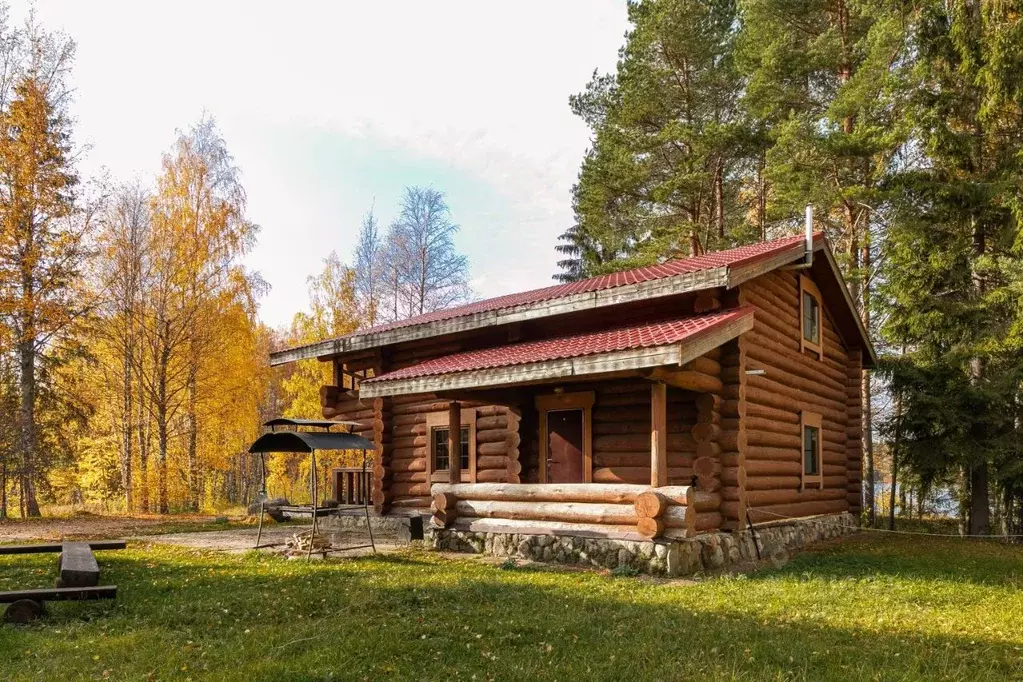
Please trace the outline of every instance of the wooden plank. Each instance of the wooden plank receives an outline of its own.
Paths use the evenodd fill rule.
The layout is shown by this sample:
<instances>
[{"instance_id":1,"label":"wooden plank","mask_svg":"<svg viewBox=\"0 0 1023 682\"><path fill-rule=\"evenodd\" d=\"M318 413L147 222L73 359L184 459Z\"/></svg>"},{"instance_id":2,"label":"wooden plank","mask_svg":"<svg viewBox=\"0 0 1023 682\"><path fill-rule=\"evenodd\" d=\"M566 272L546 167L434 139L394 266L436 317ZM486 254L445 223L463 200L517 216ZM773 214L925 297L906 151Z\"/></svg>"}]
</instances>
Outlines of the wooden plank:
<instances>
[{"instance_id":1,"label":"wooden plank","mask_svg":"<svg viewBox=\"0 0 1023 682\"><path fill-rule=\"evenodd\" d=\"M650 433L651 443L651 486L660 487L668 484L667 449L667 386L661 382L651 383L651 429Z\"/></svg>"},{"instance_id":2,"label":"wooden plank","mask_svg":"<svg viewBox=\"0 0 1023 682\"><path fill-rule=\"evenodd\" d=\"M60 558L60 573L58 587L93 587L99 585L99 565L90 547L85 542L64 542Z\"/></svg>"},{"instance_id":3,"label":"wooden plank","mask_svg":"<svg viewBox=\"0 0 1023 682\"><path fill-rule=\"evenodd\" d=\"M0 555L28 554L39 553L58 553L62 551L63 544L57 543L55 544L4 545L0 545ZM120 540L114 541L96 541L85 543L94 551L118 550L126 548L126 541Z\"/></svg>"},{"instance_id":4,"label":"wooden plank","mask_svg":"<svg viewBox=\"0 0 1023 682\"><path fill-rule=\"evenodd\" d=\"M36 601L65 601L111 599L116 598L117 586L94 586L92 587L72 587L22 590L16 591L0 592L0 603L11 603L25 599Z\"/></svg>"}]
</instances>

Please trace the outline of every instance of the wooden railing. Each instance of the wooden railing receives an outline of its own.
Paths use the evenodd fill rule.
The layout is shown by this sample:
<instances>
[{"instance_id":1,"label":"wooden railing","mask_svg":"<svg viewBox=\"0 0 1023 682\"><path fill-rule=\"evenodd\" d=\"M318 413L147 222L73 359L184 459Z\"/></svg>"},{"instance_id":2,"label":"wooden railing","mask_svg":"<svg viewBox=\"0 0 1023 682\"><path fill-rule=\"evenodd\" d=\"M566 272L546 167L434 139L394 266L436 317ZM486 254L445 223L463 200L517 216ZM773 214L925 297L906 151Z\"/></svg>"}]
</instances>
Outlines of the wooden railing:
<instances>
[{"instance_id":1,"label":"wooden railing","mask_svg":"<svg viewBox=\"0 0 1023 682\"><path fill-rule=\"evenodd\" d=\"M600 530L633 533L645 538L668 537L690 537L696 533L720 528L720 494L699 491L689 486L654 487L632 484L505 484L498 483L454 484L437 483L432 486L433 525L447 527L458 521L501 520L512 526L553 532L590 531Z\"/></svg>"},{"instance_id":2,"label":"wooden railing","mask_svg":"<svg viewBox=\"0 0 1023 682\"><path fill-rule=\"evenodd\" d=\"M372 470L359 467L345 467L333 469L334 497L340 505L356 505L360 506L372 503Z\"/></svg>"}]
</instances>

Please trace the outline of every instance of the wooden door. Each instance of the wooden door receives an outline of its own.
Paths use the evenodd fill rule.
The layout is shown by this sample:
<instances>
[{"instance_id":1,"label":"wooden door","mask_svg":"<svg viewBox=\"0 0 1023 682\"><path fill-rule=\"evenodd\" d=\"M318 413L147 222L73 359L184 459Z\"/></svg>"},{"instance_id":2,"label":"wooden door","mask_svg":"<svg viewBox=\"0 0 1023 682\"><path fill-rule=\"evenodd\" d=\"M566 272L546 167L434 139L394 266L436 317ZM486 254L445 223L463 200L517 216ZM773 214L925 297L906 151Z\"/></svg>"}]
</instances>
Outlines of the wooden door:
<instances>
[{"instance_id":1,"label":"wooden door","mask_svg":"<svg viewBox=\"0 0 1023 682\"><path fill-rule=\"evenodd\" d=\"M580 483L584 481L584 417L582 408L569 410L551 410L546 413L547 433L547 483Z\"/></svg>"}]
</instances>

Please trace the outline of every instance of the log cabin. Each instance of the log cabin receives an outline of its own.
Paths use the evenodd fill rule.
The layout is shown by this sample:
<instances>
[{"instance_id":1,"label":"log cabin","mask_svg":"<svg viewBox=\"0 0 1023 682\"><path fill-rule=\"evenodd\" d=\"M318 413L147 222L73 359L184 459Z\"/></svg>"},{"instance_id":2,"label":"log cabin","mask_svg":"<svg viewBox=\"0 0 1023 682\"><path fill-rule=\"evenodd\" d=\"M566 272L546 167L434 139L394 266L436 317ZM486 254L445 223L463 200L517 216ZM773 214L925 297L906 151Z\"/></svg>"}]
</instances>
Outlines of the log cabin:
<instances>
[{"instance_id":1,"label":"log cabin","mask_svg":"<svg viewBox=\"0 0 1023 682\"><path fill-rule=\"evenodd\" d=\"M333 364L333 384L321 388L322 417L359 422L356 431L377 443L371 498L379 515L429 514L433 528L522 535L531 533L657 541L739 531L784 519L859 514L861 503L861 377L877 360L826 239L808 223L806 235L774 240L486 300L373 327L343 337L272 353L272 365L313 358Z\"/></svg>"}]
</instances>

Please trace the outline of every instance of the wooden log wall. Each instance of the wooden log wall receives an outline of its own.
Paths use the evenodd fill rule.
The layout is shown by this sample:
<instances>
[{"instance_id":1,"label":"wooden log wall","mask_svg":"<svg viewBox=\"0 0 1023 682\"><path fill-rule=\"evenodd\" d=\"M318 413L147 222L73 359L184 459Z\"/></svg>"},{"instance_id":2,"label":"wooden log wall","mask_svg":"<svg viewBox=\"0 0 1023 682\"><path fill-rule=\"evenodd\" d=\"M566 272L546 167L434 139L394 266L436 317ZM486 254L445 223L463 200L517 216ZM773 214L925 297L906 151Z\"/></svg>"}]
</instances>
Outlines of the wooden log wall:
<instances>
[{"instance_id":1,"label":"wooden log wall","mask_svg":"<svg viewBox=\"0 0 1023 682\"><path fill-rule=\"evenodd\" d=\"M644 379L623 379L590 386L582 390L596 390L596 397L592 412L592 427L593 483L649 484L651 467L651 397L650 382ZM693 476L693 462L696 456L697 444L691 432L696 420L695 394L668 386L667 391L667 444L668 482L672 485L689 485Z\"/></svg>"},{"instance_id":2,"label":"wooden log wall","mask_svg":"<svg viewBox=\"0 0 1023 682\"><path fill-rule=\"evenodd\" d=\"M744 511L754 522L773 521L781 518L849 511L849 429L859 422L849 411L849 354L825 311L822 315L823 359L800 351L799 271L775 271L740 286L739 303L755 307L755 327L740 338L738 363L725 379L731 382L726 398L738 401L738 409L727 406L725 411L741 422L736 438L740 456L725 463L731 465L725 478L736 483L725 491L722 512L731 524L740 522ZM804 410L822 415L823 488L809 487L800 492L802 468L802 435L800 431L800 412ZM765 370L765 375L747 375L750 370Z\"/></svg>"},{"instance_id":3,"label":"wooden log wall","mask_svg":"<svg viewBox=\"0 0 1023 682\"><path fill-rule=\"evenodd\" d=\"M723 502L728 502L723 508L723 528L730 530L741 528L746 524L746 496L747 478L745 456L746 445L745 360L745 339L741 337L722 347L723 388L721 408L722 486L721 494Z\"/></svg>"},{"instance_id":4,"label":"wooden log wall","mask_svg":"<svg viewBox=\"0 0 1023 682\"><path fill-rule=\"evenodd\" d=\"M430 487L433 482L448 479L448 472L428 472L430 428L427 423L432 415L447 415L450 401L426 394L360 401L355 391L326 386L320 390L323 417L361 422L355 431L379 444L379 455L374 467L374 506L380 514L393 508L404 509L429 508L431 499ZM461 401L462 407L474 410L476 434L476 482L518 482L521 470L519 459L519 430L520 413L518 409ZM388 371L411 365L431 358L461 350L459 341L429 339L404 344L388 354L386 364ZM368 369L381 371L379 364Z\"/></svg>"}]
</instances>

